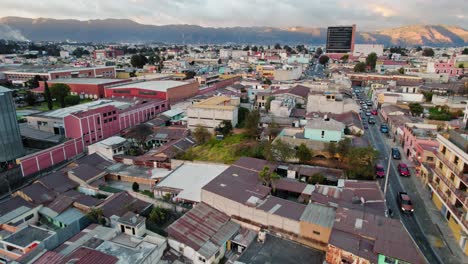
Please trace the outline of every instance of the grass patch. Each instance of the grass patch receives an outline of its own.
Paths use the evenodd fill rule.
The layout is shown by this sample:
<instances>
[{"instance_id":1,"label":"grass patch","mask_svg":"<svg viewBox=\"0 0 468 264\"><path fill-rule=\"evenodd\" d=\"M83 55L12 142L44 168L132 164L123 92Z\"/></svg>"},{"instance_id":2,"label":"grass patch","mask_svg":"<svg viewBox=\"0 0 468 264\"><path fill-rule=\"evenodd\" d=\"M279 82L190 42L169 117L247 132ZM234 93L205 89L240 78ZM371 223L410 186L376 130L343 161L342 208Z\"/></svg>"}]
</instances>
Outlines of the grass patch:
<instances>
[{"instance_id":1,"label":"grass patch","mask_svg":"<svg viewBox=\"0 0 468 264\"><path fill-rule=\"evenodd\" d=\"M244 134L235 134L228 136L222 140L217 140L213 138L205 144L197 146L188 150L181 158L187 160L201 160L206 161L221 162L229 164L234 162L243 156L253 156L254 150L259 143L251 139Z\"/></svg>"},{"instance_id":2,"label":"grass patch","mask_svg":"<svg viewBox=\"0 0 468 264\"><path fill-rule=\"evenodd\" d=\"M111 193L116 193L123 192L123 190L115 188L108 186L99 186L99 190L100 190Z\"/></svg>"}]
</instances>

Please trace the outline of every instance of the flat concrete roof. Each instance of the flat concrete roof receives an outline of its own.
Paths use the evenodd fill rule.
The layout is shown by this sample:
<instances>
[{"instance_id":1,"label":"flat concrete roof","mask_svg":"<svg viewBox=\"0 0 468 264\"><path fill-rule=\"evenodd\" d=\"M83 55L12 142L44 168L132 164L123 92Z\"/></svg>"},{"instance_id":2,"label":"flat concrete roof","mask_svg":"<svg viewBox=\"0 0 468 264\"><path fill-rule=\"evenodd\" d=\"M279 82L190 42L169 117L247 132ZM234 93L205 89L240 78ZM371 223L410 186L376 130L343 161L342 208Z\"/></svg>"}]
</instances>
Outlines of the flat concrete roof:
<instances>
[{"instance_id":1,"label":"flat concrete roof","mask_svg":"<svg viewBox=\"0 0 468 264\"><path fill-rule=\"evenodd\" d=\"M204 186L228 168L229 166L222 164L196 163L185 163L177 168L159 183L156 186L156 188L168 188L181 190L175 198L196 202L201 202L201 188Z\"/></svg>"},{"instance_id":2,"label":"flat concrete roof","mask_svg":"<svg viewBox=\"0 0 468 264\"><path fill-rule=\"evenodd\" d=\"M56 83L75 84L83 84L98 85L112 83L123 81L125 81L125 79L115 79L95 78L63 78L59 79L56 79L48 81L48 83Z\"/></svg>"},{"instance_id":3,"label":"flat concrete roof","mask_svg":"<svg viewBox=\"0 0 468 264\"><path fill-rule=\"evenodd\" d=\"M134 83L119 85L109 88L107 89L118 89L133 88L164 92L171 88L172 88L184 85L189 84L189 82L176 81L168 80L157 80L153 81L146 81Z\"/></svg>"},{"instance_id":4,"label":"flat concrete roof","mask_svg":"<svg viewBox=\"0 0 468 264\"><path fill-rule=\"evenodd\" d=\"M119 101L107 100L96 100L98 101L94 101L87 103L81 104L60 109L45 112L36 114L36 115L45 117L58 118L64 118L64 117L76 112L83 111L84 111L110 105L114 106L119 109L125 109L131 106L131 103Z\"/></svg>"}]
</instances>

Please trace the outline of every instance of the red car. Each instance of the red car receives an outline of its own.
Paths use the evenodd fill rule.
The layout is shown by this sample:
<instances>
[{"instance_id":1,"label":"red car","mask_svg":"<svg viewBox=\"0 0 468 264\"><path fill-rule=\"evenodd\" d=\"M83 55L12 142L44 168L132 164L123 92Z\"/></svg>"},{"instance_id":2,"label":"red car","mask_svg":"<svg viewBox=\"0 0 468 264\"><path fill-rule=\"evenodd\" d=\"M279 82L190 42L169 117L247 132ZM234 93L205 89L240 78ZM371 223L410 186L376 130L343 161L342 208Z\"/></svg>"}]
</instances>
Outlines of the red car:
<instances>
[{"instance_id":1,"label":"red car","mask_svg":"<svg viewBox=\"0 0 468 264\"><path fill-rule=\"evenodd\" d=\"M410 172L408 166L404 163L400 163L398 166L398 171L401 176L409 177L410 176Z\"/></svg>"},{"instance_id":2,"label":"red car","mask_svg":"<svg viewBox=\"0 0 468 264\"><path fill-rule=\"evenodd\" d=\"M378 114L377 109L376 111L375 109L371 111L372 116L373 115L377 115Z\"/></svg>"},{"instance_id":3,"label":"red car","mask_svg":"<svg viewBox=\"0 0 468 264\"><path fill-rule=\"evenodd\" d=\"M385 176L385 171L383 166L381 165L376 165L375 167L375 171L376 177L380 178L384 178Z\"/></svg>"},{"instance_id":4,"label":"red car","mask_svg":"<svg viewBox=\"0 0 468 264\"><path fill-rule=\"evenodd\" d=\"M398 192L397 198L397 202L400 207L402 212L407 213L413 213L414 211L414 209L411 200L409 196L406 192Z\"/></svg>"}]
</instances>

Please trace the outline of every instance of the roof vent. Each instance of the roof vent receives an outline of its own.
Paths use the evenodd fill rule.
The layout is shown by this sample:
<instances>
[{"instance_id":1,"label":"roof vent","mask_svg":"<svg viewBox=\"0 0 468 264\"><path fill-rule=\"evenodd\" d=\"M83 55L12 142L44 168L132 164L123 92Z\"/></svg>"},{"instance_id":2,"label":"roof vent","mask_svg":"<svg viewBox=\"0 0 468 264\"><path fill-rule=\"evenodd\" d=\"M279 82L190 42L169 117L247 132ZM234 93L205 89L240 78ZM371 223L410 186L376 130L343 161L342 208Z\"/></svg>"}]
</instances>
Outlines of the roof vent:
<instances>
[{"instance_id":1,"label":"roof vent","mask_svg":"<svg viewBox=\"0 0 468 264\"><path fill-rule=\"evenodd\" d=\"M234 173L235 174L231 174L233 175L231 176L238 177L238 174Z\"/></svg>"},{"instance_id":2,"label":"roof vent","mask_svg":"<svg viewBox=\"0 0 468 264\"><path fill-rule=\"evenodd\" d=\"M222 187L226 187L226 184L221 183L220 186Z\"/></svg>"}]
</instances>

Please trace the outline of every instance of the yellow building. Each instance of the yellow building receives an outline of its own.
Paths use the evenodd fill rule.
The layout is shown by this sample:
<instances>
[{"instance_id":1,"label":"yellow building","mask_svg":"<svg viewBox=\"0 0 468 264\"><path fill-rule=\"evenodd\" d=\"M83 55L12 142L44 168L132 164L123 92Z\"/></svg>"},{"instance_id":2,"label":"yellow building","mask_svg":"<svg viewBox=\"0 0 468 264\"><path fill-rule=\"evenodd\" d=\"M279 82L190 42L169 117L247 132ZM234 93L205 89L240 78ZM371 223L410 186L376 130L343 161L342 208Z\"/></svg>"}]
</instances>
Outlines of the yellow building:
<instances>
[{"instance_id":1,"label":"yellow building","mask_svg":"<svg viewBox=\"0 0 468 264\"><path fill-rule=\"evenodd\" d=\"M274 77L275 71L275 67L271 65L257 65L256 67L256 71L261 77L270 78L270 79Z\"/></svg>"},{"instance_id":2,"label":"yellow building","mask_svg":"<svg viewBox=\"0 0 468 264\"><path fill-rule=\"evenodd\" d=\"M432 200L436 207L443 215L447 221L449 226L453 233L454 237L465 254L468 255L468 216L467 212L468 204L468 195L467 191L468 181L468 133L457 131L450 131L447 136L438 135L437 139L439 143L439 150L436 156L435 168L433 170L433 179L429 183L432 193Z\"/></svg>"}]
</instances>

